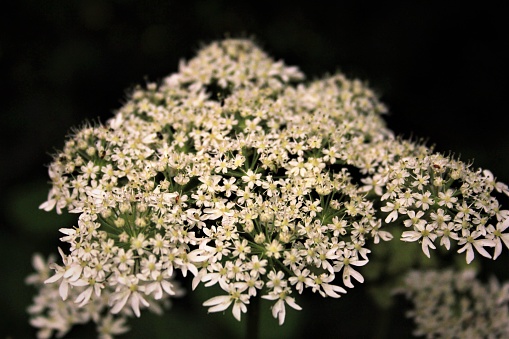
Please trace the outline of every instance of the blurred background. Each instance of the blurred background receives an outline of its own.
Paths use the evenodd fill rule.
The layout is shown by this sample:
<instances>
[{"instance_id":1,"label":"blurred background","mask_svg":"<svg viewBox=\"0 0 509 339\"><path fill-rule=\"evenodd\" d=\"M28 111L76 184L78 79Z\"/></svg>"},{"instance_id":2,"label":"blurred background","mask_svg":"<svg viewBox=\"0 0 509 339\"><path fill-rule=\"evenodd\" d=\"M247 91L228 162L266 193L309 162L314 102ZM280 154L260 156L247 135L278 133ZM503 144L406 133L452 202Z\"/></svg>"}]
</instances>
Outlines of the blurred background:
<instances>
[{"instance_id":1,"label":"blurred background","mask_svg":"<svg viewBox=\"0 0 509 339\"><path fill-rule=\"evenodd\" d=\"M407 138L424 138L439 151L451 152L465 160L473 160L476 167L489 168L501 181L509 183L509 144L506 118L508 114L509 44L507 13L485 2L468 5L458 2L443 3L415 2L400 4L345 3L266 1L247 2L233 1L102 1L98 0L40 1L11 1L11 8L0 11L0 122L2 138L0 176L0 290L1 319L0 337L29 338L34 336L25 311L36 291L24 285L24 277L30 273L32 252L56 253L60 227L72 226L75 217L39 211L37 206L45 200L49 187L46 167L54 150L62 147L66 135L86 119L105 121L124 103L126 91L136 85L158 80L176 71L181 58L189 59L205 43L225 37L253 37L272 57L300 67L310 80L338 71L368 82L389 108L388 127ZM302 299L303 312L289 311L287 325L279 327L263 303L263 338L308 337L319 332L328 337L408 337L412 327L397 304L388 312L381 311L369 296L371 287L368 283L352 290L340 300L323 300L317 296ZM208 315L200 304L206 297L197 292L198 298L190 296L176 301L173 311L161 317L146 315L130 323L133 330L127 337L175 337L179 338L239 336L245 324L232 321L231 313ZM70 337L88 337L93 327L72 331ZM500 261L507 264L507 250ZM499 276L508 279L505 268Z\"/></svg>"}]
</instances>

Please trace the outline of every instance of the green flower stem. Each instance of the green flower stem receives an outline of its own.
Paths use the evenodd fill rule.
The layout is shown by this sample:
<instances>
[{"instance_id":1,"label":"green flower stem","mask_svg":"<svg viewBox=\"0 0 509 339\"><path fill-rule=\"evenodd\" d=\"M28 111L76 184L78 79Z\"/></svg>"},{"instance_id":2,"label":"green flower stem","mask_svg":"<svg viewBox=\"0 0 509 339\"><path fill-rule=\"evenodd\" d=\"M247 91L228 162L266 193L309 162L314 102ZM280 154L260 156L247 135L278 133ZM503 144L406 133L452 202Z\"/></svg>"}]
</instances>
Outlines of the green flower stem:
<instances>
[{"instance_id":1,"label":"green flower stem","mask_svg":"<svg viewBox=\"0 0 509 339\"><path fill-rule=\"evenodd\" d=\"M247 319L246 334L245 339L258 339L259 337L260 302L261 298L259 293L255 296L249 299L249 305L247 315Z\"/></svg>"}]
</instances>

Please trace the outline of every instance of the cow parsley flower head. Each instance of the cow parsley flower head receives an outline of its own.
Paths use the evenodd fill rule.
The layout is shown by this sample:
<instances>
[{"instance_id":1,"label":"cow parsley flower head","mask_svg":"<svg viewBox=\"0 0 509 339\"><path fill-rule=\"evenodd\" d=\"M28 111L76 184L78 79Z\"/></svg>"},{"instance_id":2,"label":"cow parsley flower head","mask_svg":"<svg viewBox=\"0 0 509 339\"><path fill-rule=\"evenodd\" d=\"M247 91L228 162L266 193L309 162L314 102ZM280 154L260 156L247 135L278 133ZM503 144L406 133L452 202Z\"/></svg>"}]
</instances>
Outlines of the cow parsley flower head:
<instances>
[{"instance_id":1,"label":"cow parsley flower head","mask_svg":"<svg viewBox=\"0 0 509 339\"><path fill-rule=\"evenodd\" d=\"M488 283L484 283L476 278L474 270L466 270L462 272L458 272L451 270L443 271L412 271L405 278L404 285L397 292L405 295L415 307L406 314L413 319L417 326L414 335L419 336L425 335L429 338L443 337L452 338L503 338L509 336L509 324L507 320L509 316L509 283L500 284L494 276Z\"/></svg>"},{"instance_id":2,"label":"cow parsley flower head","mask_svg":"<svg viewBox=\"0 0 509 339\"><path fill-rule=\"evenodd\" d=\"M41 290L29 311L41 337L68 332L70 326L93 320L105 336L125 332L125 317L140 316L145 309L160 312L168 306L171 298L184 294L175 277L192 277L192 287L218 285L224 292L203 303L211 313L230 309L238 321L249 310L251 297L273 301L272 314L283 325L287 306L299 311L298 298L304 289L325 297L337 298L364 280L361 268L369 263L370 246L392 238L390 226L398 223L407 228L401 240L421 242L423 252L429 257L431 249L457 241L470 263L475 252L490 258L489 248L494 246L496 258L507 241L508 214L491 194L495 189L508 194L507 186L496 182L491 173L471 170L467 164L435 153L423 145L395 138L382 119L386 109L363 83L338 74L306 83L302 72L272 59L250 40L230 39L211 43L159 84L151 83L135 89L124 106L106 124L87 124L73 132L48 168L52 186L41 209L78 213L78 225L60 230L67 251L60 250L62 264L50 263L51 274L37 261L40 278L30 278Z\"/></svg>"}]
</instances>

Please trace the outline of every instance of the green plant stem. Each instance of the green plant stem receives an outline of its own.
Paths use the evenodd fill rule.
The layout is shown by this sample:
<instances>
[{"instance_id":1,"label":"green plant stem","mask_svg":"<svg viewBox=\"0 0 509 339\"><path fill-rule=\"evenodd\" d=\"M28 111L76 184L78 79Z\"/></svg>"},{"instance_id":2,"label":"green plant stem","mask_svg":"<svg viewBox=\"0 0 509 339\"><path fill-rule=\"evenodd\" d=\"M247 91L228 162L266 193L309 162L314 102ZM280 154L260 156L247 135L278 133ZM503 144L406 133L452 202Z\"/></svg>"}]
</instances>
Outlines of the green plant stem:
<instances>
[{"instance_id":1,"label":"green plant stem","mask_svg":"<svg viewBox=\"0 0 509 339\"><path fill-rule=\"evenodd\" d=\"M260 308L260 294L258 293L255 297L250 298L250 302L248 307L247 318L246 334L245 339L259 339L259 330Z\"/></svg>"}]
</instances>

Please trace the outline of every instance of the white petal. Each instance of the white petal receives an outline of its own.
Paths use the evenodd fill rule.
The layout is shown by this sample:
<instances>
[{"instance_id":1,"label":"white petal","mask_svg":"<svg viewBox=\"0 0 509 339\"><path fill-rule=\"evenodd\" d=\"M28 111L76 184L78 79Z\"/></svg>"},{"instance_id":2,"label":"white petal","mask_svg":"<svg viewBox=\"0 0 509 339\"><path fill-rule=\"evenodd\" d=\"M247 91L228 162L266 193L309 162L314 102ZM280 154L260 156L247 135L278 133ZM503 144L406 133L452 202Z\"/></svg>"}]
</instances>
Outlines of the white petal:
<instances>
[{"instance_id":1,"label":"white petal","mask_svg":"<svg viewBox=\"0 0 509 339\"><path fill-rule=\"evenodd\" d=\"M239 321L241 320L241 307L242 303L240 302L235 302L232 311L233 316Z\"/></svg>"},{"instance_id":2,"label":"white petal","mask_svg":"<svg viewBox=\"0 0 509 339\"><path fill-rule=\"evenodd\" d=\"M410 242L416 241L421 238L422 234L420 232L412 231L407 231L403 232L401 237L401 241Z\"/></svg>"},{"instance_id":3,"label":"white petal","mask_svg":"<svg viewBox=\"0 0 509 339\"><path fill-rule=\"evenodd\" d=\"M120 301L116 302L116 304L112 307L111 312L113 314L120 312L120 311L125 305L129 297L130 293L124 293L124 295L114 295L118 300L121 296Z\"/></svg>"},{"instance_id":4,"label":"white petal","mask_svg":"<svg viewBox=\"0 0 509 339\"><path fill-rule=\"evenodd\" d=\"M227 302L216 305L209 308L208 311L210 313L218 312L226 310L230 305L231 304L231 300L230 302Z\"/></svg>"},{"instance_id":5,"label":"white petal","mask_svg":"<svg viewBox=\"0 0 509 339\"><path fill-rule=\"evenodd\" d=\"M286 303L291 307L296 310L302 310L302 308L297 304L295 302L294 298L288 297L286 297L285 300Z\"/></svg>"},{"instance_id":6,"label":"white petal","mask_svg":"<svg viewBox=\"0 0 509 339\"><path fill-rule=\"evenodd\" d=\"M132 297L131 298L131 307L137 317L139 318L141 314L139 307L139 297L138 293L133 293Z\"/></svg>"},{"instance_id":7,"label":"white petal","mask_svg":"<svg viewBox=\"0 0 509 339\"><path fill-rule=\"evenodd\" d=\"M398 212L395 210L393 211L386 217L385 222L388 223L389 223L397 219L398 215Z\"/></svg>"},{"instance_id":8,"label":"white petal","mask_svg":"<svg viewBox=\"0 0 509 339\"><path fill-rule=\"evenodd\" d=\"M474 241L474 246L478 253L487 258L490 258L491 260L491 255L481 246L491 246L481 243L480 244L476 241Z\"/></svg>"},{"instance_id":9,"label":"white petal","mask_svg":"<svg viewBox=\"0 0 509 339\"><path fill-rule=\"evenodd\" d=\"M346 290L339 286L327 284L322 284L321 286L327 295L334 298L337 298L342 297L338 294L334 292L337 292L346 293Z\"/></svg>"},{"instance_id":10,"label":"white petal","mask_svg":"<svg viewBox=\"0 0 509 339\"><path fill-rule=\"evenodd\" d=\"M62 278L63 274L61 271L60 273L56 273L56 274L49 278L44 281L45 284L53 283L57 281Z\"/></svg>"},{"instance_id":11,"label":"white petal","mask_svg":"<svg viewBox=\"0 0 509 339\"><path fill-rule=\"evenodd\" d=\"M351 277L352 277L360 283L362 283L364 282L364 278L363 277L359 272L355 270L351 267L350 268L349 272Z\"/></svg>"},{"instance_id":12,"label":"white petal","mask_svg":"<svg viewBox=\"0 0 509 339\"><path fill-rule=\"evenodd\" d=\"M68 285L67 281L63 280L61 284L60 285L59 289L59 293L62 299L65 300L67 299L68 295Z\"/></svg>"},{"instance_id":13,"label":"white petal","mask_svg":"<svg viewBox=\"0 0 509 339\"><path fill-rule=\"evenodd\" d=\"M226 296L222 295L224 296L217 296L210 299L206 301L201 305L205 306L211 306L221 304L230 301L230 296Z\"/></svg>"}]
</instances>

